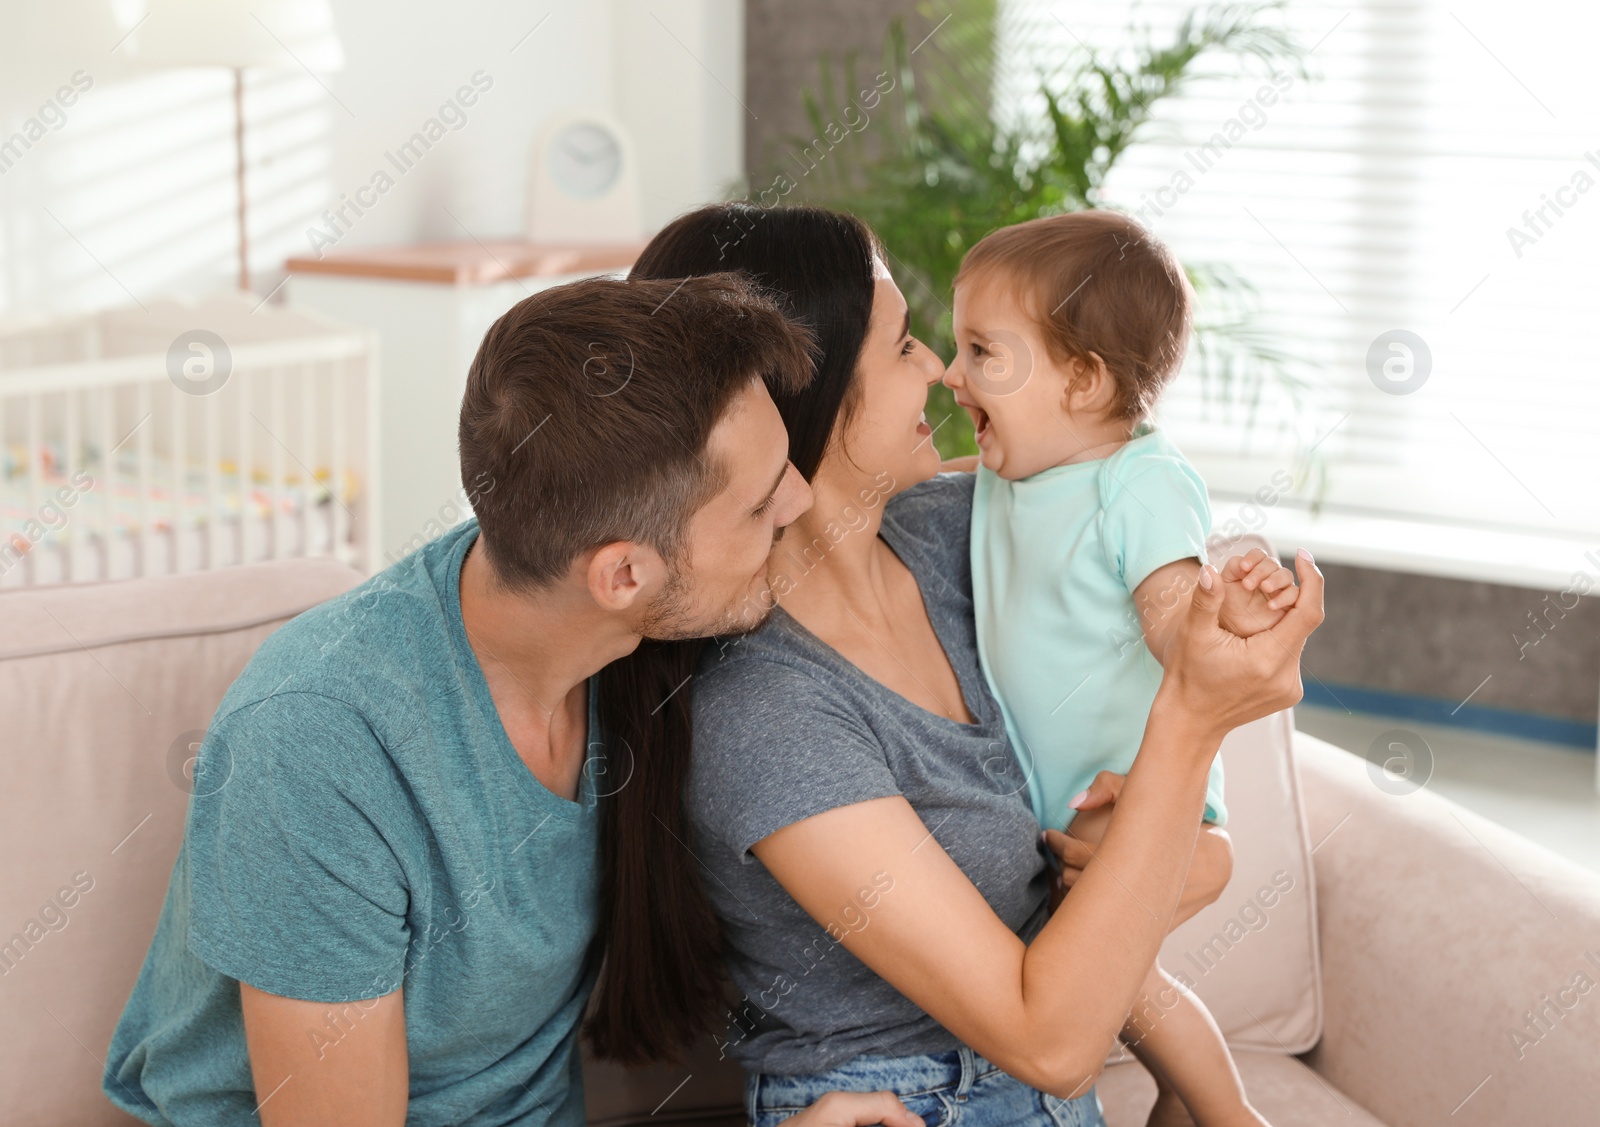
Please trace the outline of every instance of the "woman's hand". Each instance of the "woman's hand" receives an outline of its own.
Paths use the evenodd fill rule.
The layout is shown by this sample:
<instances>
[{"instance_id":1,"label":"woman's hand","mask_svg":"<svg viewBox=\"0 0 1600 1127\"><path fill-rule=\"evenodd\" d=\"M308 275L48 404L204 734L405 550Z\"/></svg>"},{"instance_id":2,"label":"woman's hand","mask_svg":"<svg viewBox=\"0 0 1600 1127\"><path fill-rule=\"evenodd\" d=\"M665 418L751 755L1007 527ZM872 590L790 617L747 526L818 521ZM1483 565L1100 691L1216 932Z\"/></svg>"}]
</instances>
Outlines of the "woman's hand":
<instances>
[{"instance_id":1,"label":"woman's hand","mask_svg":"<svg viewBox=\"0 0 1600 1127\"><path fill-rule=\"evenodd\" d=\"M1243 639L1220 626L1218 619L1224 596L1223 583L1212 566L1203 566L1189 607L1164 654L1164 674L1151 717L1162 716L1199 736L1194 745L1195 753L1210 756L1223 736L1234 728L1293 705L1303 696L1298 663L1306 641L1323 619L1323 579L1309 552L1302 549L1295 560L1301 589L1295 603L1276 625Z\"/></svg>"},{"instance_id":2,"label":"woman's hand","mask_svg":"<svg viewBox=\"0 0 1600 1127\"><path fill-rule=\"evenodd\" d=\"M906 1109L893 1092L850 1093L836 1091L825 1094L805 1110L784 1121L797 1127L869 1127L880 1124L884 1127L924 1127L924 1121Z\"/></svg>"},{"instance_id":3,"label":"woman's hand","mask_svg":"<svg viewBox=\"0 0 1600 1127\"><path fill-rule=\"evenodd\" d=\"M1103 770L1071 806L1080 812L1070 834L1052 829L1044 832L1044 841L1060 865L1060 873L1053 878L1050 906L1053 913L1094 856L1108 819L1091 820L1083 815L1091 811L1101 811L1108 816L1121 793L1126 776ZM1220 826L1202 824L1189 871L1172 925L1173 929L1219 898L1232 876L1233 854L1230 835ZM1079 831L1092 822L1095 833L1085 834Z\"/></svg>"}]
</instances>

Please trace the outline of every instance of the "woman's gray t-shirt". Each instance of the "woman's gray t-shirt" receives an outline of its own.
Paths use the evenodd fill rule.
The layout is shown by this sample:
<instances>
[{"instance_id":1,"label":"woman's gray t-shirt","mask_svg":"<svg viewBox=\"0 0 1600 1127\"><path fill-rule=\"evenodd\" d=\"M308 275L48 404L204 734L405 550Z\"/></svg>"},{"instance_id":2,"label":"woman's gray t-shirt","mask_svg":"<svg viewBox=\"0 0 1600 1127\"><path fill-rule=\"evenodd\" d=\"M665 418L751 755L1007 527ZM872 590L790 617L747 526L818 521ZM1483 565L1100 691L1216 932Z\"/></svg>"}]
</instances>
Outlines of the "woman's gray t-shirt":
<instances>
[{"instance_id":1,"label":"woman's gray t-shirt","mask_svg":"<svg viewBox=\"0 0 1600 1127\"><path fill-rule=\"evenodd\" d=\"M693 688L695 741L688 799L697 855L706 869L706 888L729 940L731 976L743 998L716 1036L747 1070L779 1074L824 1072L859 1055L904 1056L944 1051L961 1045L948 1031L847 951L795 902L748 849L782 827L828 810L885 796L904 795L937 840L1008 927L1028 941L1046 920L1047 868L1023 773L1008 743L1002 715L977 665L968 546L973 483L971 474L951 474L919 484L887 503L880 535L912 572L975 723L966 725L927 711L873 680L779 608L760 630L710 644Z\"/></svg>"}]
</instances>

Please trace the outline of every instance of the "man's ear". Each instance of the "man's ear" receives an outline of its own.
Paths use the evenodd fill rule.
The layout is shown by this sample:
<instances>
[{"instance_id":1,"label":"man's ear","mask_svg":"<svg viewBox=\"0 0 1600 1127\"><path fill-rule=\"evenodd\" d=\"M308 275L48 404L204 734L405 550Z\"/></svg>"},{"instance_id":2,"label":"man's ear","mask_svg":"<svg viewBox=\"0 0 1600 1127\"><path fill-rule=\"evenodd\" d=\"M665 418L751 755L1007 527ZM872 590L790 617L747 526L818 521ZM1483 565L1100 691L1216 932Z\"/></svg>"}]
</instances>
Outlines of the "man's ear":
<instances>
[{"instance_id":1,"label":"man's ear","mask_svg":"<svg viewBox=\"0 0 1600 1127\"><path fill-rule=\"evenodd\" d=\"M586 586L591 596L602 609L615 612L624 612L642 606L644 601L664 584L668 571L665 562L654 548L635 542L619 541L602 546L591 553L585 569Z\"/></svg>"},{"instance_id":2,"label":"man's ear","mask_svg":"<svg viewBox=\"0 0 1600 1127\"><path fill-rule=\"evenodd\" d=\"M1064 405L1074 414L1096 414L1109 411L1115 402L1117 390L1115 380L1101 357L1090 351L1086 359L1074 359L1073 364L1073 374L1063 394Z\"/></svg>"}]
</instances>

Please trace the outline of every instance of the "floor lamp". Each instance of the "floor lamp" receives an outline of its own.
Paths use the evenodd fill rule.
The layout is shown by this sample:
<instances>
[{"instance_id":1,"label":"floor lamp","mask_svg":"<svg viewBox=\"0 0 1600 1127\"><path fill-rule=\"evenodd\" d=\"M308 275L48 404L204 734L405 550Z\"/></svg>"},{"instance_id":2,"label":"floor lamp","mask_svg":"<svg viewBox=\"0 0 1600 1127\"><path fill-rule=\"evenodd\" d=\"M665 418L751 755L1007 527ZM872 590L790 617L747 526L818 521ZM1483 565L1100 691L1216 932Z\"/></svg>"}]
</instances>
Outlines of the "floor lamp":
<instances>
[{"instance_id":1,"label":"floor lamp","mask_svg":"<svg viewBox=\"0 0 1600 1127\"><path fill-rule=\"evenodd\" d=\"M249 291L247 166L245 141L244 72L246 68L300 70L314 75L342 69L344 57L328 0L149 0L147 17L137 25L133 47L139 63L163 67L227 67L233 71L235 131L239 288Z\"/></svg>"}]
</instances>

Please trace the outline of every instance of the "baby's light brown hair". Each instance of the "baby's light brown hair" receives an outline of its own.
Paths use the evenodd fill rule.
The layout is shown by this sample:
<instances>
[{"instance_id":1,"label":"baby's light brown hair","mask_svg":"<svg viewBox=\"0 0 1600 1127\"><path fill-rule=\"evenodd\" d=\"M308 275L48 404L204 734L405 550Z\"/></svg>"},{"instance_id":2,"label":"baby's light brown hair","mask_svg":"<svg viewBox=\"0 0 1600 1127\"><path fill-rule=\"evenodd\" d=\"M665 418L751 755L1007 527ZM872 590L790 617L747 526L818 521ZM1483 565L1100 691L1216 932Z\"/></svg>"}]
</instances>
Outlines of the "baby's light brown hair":
<instances>
[{"instance_id":1,"label":"baby's light brown hair","mask_svg":"<svg viewBox=\"0 0 1600 1127\"><path fill-rule=\"evenodd\" d=\"M983 279L1012 287L1057 363L1092 362L1091 353L1103 360L1117 387L1113 415L1139 421L1150 414L1162 389L1182 365L1192 324L1192 292L1183 269L1169 249L1129 216L1109 210L1089 210L1027 221L992 232L967 252L954 282L957 286Z\"/></svg>"}]
</instances>

